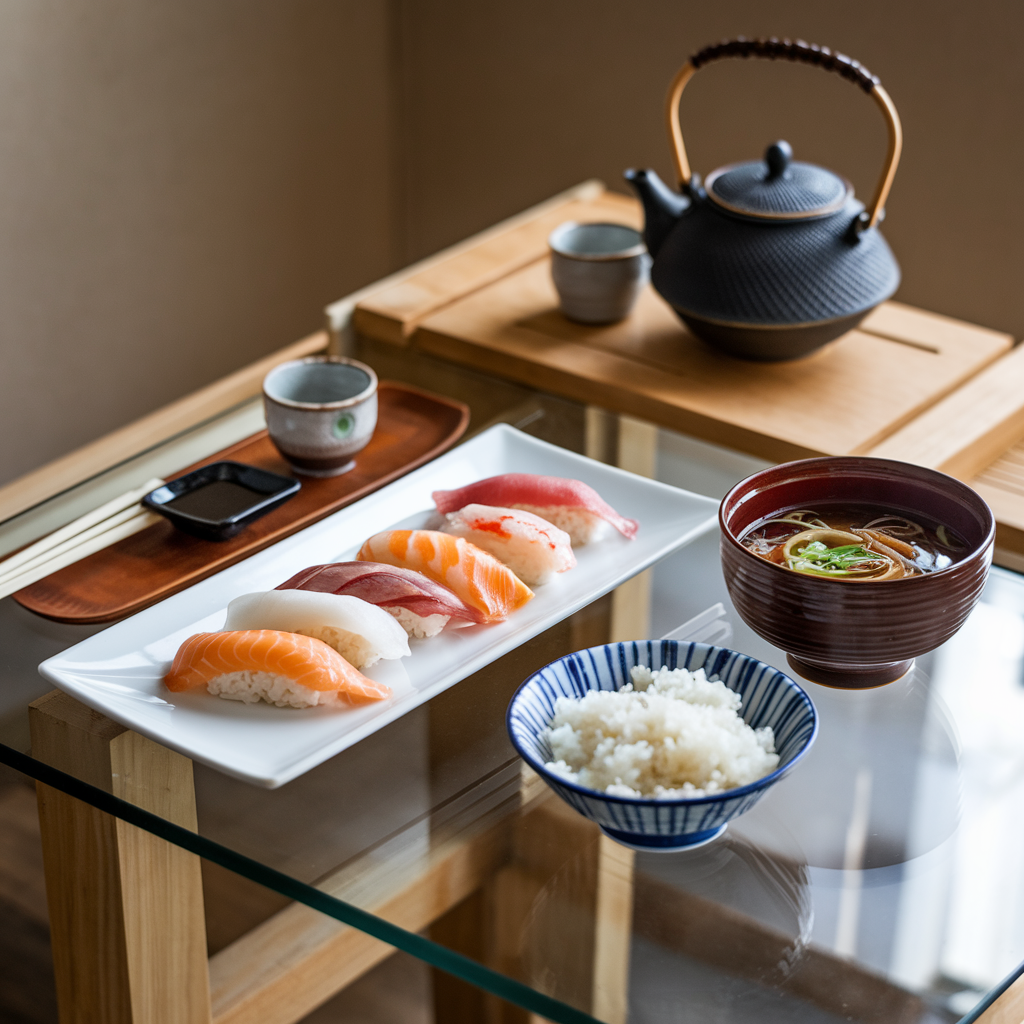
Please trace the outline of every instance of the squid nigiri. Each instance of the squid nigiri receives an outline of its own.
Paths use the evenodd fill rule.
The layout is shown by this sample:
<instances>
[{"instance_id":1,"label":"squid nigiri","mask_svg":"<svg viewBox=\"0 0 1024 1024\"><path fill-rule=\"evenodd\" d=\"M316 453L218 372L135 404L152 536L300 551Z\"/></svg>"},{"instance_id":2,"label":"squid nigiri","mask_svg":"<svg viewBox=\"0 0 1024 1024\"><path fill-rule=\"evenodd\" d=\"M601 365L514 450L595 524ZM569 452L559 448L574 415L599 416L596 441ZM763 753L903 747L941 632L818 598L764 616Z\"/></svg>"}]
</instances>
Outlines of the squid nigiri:
<instances>
[{"instance_id":1,"label":"squid nigiri","mask_svg":"<svg viewBox=\"0 0 1024 1024\"><path fill-rule=\"evenodd\" d=\"M496 557L505 564L525 583L531 586L545 583L558 573L565 572L576 564L568 534L531 512L473 504L448 515L444 532L463 537Z\"/></svg>"},{"instance_id":2,"label":"squid nigiri","mask_svg":"<svg viewBox=\"0 0 1024 1024\"><path fill-rule=\"evenodd\" d=\"M293 633L275 630L247 630L195 634L181 645L163 682L172 693L198 689L205 685L209 692L227 699L255 703L262 699L272 704L302 708L331 703L363 704L390 697L390 688L363 675L323 641Z\"/></svg>"},{"instance_id":3,"label":"squid nigiri","mask_svg":"<svg viewBox=\"0 0 1024 1024\"><path fill-rule=\"evenodd\" d=\"M354 561L313 566L300 572L278 587L279 591L294 590L352 596L375 605L392 615L411 637L430 637L436 635L450 622L453 628L485 622L484 613L467 604L448 588L420 573L402 567L366 561Z\"/></svg>"},{"instance_id":4,"label":"squid nigiri","mask_svg":"<svg viewBox=\"0 0 1024 1024\"><path fill-rule=\"evenodd\" d=\"M388 660L409 656L410 652L406 633L394 618L381 609L356 597L294 590L276 590L242 595L228 604L225 631L270 629L286 631L316 638L325 642L356 668L370 667L382 658Z\"/></svg>"},{"instance_id":5,"label":"squid nigiri","mask_svg":"<svg viewBox=\"0 0 1024 1024\"><path fill-rule=\"evenodd\" d=\"M491 555L462 538L431 530L392 530L374 535L364 543L357 556L358 560L382 562L415 570L451 589L465 602L482 613L486 622L502 621L510 613L534 597L533 592L509 569Z\"/></svg>"},{"instance_id":6,"label":"squid nigiri","mask_svg":"<svg viewBox=\"0 0 1024 1024\"><path fill-rule=\"evenodd\" d=\"M439 512L446 514L475 503L527 511L537 515L569 534L573 545L583 545L599 538L609 524L629 539L636 537L638 521L623 517L604 501L596 491L581 481L531 474L511 473L484 479L455 490L433 492L432 496Z\"/></svg>"}]
</instances>

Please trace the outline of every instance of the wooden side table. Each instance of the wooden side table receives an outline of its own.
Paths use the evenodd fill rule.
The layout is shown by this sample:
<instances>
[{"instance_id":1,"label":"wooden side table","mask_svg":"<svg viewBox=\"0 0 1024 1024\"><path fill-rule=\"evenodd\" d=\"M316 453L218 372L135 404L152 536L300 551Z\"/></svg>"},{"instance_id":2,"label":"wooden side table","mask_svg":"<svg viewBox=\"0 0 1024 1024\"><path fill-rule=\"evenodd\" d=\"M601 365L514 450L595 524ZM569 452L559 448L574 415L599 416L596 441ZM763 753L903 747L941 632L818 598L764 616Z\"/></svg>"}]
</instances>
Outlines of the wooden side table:
<instances>
[{"instance_id":1,"label":"wooden side table","mask_svg":"<svg viewBox=\"0 0 1024 1024\"><path fill-rule=\"evenodd\" d=\"M497 418L524 422L542 408L585 453L652 475L658 426L771 460L854 451L909 459L944 469L974 482L997 510L1001 559L1024 557L1024 364L1009 337L889 302L861 327L802 363L767 367L735 363L703 350L653 295L645 296L634 320L607 329L580 328L559 318L546 271L545 237L566 219L638 221L637 204L589 183L335 305L329 312L335 347L358 349L386 374L460 397L471 405L476 429ZM82 1006L66 1020L239 1024L294 1021L392 952L387 946L295 904L207 961L197 859L45 789L40 795L54 920L55 961L66 1004ZM190 763L53 694L33 710L36 756L194 829ZM381 892L379 909L408 928L459 931L466 919L465 901L503 871L488 898L512 914L522 866L538 871L544 852L497 828L447 848L402 891ZM0 515L10 515L125 457L257 395L262 377L275 362L324 349L329 335L321 332L1 490ZM596 890L603 907L586 978L621 975L623 906L631 891L630 867L598 843L593 867L609 884ZM979 1020L994 1024L1018 1020L1024 1012L1024 981L1018 981ZM619 592L612 632L627 636L643 610L643 594ZM623 1018L622 986L611 985L590 1004L608 1019ZM372 891L374 864L349 864L335 881L339 891L360 871ZM539 798L527 779L520 798L528 809Z\"/></svg>"}]
</instances>

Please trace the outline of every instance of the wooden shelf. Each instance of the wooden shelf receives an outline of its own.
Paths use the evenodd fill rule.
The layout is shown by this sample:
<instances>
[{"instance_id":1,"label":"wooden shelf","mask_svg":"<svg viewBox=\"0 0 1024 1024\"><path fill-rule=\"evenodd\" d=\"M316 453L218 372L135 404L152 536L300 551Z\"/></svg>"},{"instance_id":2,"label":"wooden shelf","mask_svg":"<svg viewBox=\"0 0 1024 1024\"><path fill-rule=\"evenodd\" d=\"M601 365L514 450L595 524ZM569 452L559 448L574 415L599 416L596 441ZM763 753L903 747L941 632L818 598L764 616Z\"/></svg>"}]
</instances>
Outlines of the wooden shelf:
<instances>
[{"instance_id":1,"label":"wooden shelf","mask_svg":"<svg viewBox=\"0 0 1024 1024\"><path fill-rule=\"evenodd\" d=\"M805 359L789 363L751 363L717 353L691 334L652 289L646 290L629 320L602 328L573 324L561 315L545 258L477 291L424 320L413 335L413 344L429 353L587 403L636 416L695 437L777 461L820 454L853 454L867 452L1010 349L1010 339L990 331L936 332L928 348L919 341L929 322L905 307L875 317L888 329L884 335L869 327L848 334Z\"/></svg>"}]
</instances>

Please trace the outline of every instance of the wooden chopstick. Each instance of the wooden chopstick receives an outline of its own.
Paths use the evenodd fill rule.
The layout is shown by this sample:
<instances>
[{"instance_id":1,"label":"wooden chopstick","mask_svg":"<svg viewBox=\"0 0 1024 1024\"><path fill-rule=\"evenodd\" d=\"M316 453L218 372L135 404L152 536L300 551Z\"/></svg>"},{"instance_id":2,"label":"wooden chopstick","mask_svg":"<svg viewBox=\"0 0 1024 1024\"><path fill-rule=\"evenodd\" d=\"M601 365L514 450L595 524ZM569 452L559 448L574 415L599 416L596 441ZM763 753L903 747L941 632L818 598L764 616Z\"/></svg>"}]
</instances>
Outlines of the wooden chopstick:
<instances>
[{"instance_id":1,"label":"wooden chopstick","mask_svg":"<svg viewBox=\"0 0 1024 1024\"><path fill-rule=\"evenodd\" d=\"M93 533L85 540L78 538L61 552L53 553L20 572L6 577L0 581L0 598L4 598L52 573L156 523L161 521L161 517L139 507L137 512L125 520L120 520L114 525L108 525L101 532Z\"/></svg>"},{"instance_id":2,"label":"wooden chopstick","mask_svg":"<svg viewBox=\"0 0 1024 1024\"><path fill-rule=\"evenodd\" d=\"M9 579L16 578L98 536L113 528L138 516L143 510L141 505L137 503L126 509L79 533L65 541L39 554L34 558L18 566L9 572L0 572L0 587ZM4 569L4 563L0 563L0 570Z\"/></svg>"},{"instance_id":3,"label":"wooden chopstick","mask_svg":"<svg viewBox=\"0 0 1024 1024\"><path fill-rule=\"evenodd\" d=\"M138 507L141 498L154 489L163 485L164 481L155 477L146 483L111 500L52 533L35 543L0 562L0 581L13 575L16 570L20 573L27 564L36 561L40 555L52 550L132 506Z\"/></svg>"}]
</instances>

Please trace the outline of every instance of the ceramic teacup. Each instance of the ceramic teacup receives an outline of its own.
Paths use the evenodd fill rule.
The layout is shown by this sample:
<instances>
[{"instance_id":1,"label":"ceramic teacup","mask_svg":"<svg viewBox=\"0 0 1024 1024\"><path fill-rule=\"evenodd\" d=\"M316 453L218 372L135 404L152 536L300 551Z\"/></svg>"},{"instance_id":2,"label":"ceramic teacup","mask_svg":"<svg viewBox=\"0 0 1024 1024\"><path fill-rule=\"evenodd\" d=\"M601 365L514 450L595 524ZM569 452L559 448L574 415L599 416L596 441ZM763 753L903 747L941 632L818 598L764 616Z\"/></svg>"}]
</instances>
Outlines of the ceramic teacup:
<instances>
[{"instance_id":1,"label":"ceramic teacup","mask_svg":"<svg viewBox=\"0 0 1024 1024\"><path fill-rule=\"evenodd\" d=\"M271 440L296 472L309 476L324 477L339 475L355 467L353 456L367 445L373 434L377 419L377 376L369 366L348 358L332 356L318 356L284 363L274 368L264 379L263 390L267 426Z\"/></svg>"},{"instance_id":2,"label":"ceramic teacup","mask_svg":"<svg viewBox=\"0 0 1024 1024\"><path fill-rule=\"evenodd\" d=\"M555 229L549 237L552 277L560 299L560 308L567 318L581 323L598 324L615 322L628 316L638 296L649 280L651 260L639 231L625 225L610 223L586 223L566 222Z\"/></svg>"}]
</instances>

